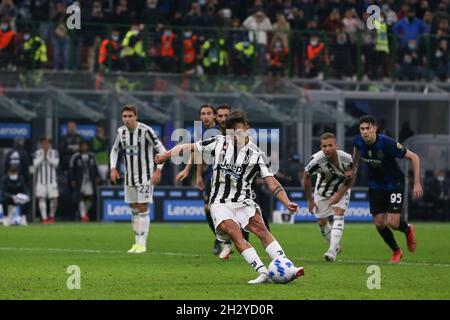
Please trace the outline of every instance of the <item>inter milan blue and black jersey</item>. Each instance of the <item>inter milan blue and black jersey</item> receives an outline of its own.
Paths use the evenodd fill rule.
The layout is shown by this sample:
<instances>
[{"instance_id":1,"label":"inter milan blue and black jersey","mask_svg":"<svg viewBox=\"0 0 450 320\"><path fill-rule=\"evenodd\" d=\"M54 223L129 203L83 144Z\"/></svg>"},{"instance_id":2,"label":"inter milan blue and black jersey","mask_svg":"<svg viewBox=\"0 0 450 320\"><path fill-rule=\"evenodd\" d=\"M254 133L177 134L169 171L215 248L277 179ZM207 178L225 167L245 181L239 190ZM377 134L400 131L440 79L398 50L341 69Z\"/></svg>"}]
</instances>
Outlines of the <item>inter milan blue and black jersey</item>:
<instances>
[{"instance_id":1,"label":"inter milan blue and black jersey","mask_svg":"<svg viewBox=\"0 0 450 320\"><path fill-rule=\"evenodd\" d=\"M395 158L403 158L407 151L402 145L389 137L382 134L377 134L375 143L370 146L365 143L361 136L356 137L354 145L359 152L361 160L368 164L369 172L369 187L374 190L379 190L394 191L403 185L404 181L404 176Z\"/></svg>"}]
</instances>

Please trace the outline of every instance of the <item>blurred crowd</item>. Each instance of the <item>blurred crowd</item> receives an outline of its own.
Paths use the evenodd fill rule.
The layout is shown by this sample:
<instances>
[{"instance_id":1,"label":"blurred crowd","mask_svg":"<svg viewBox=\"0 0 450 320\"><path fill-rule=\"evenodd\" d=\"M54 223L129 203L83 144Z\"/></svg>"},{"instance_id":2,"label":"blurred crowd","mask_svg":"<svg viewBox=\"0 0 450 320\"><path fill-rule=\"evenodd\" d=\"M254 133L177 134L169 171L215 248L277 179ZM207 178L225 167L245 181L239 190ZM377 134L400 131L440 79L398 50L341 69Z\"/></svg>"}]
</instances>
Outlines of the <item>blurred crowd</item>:
<instances>
[{"instance_id":1,"label":"blurred crowd","mask_svg":"<svg viewBox=\"0 0 450 320\"><path fill-rule=\"evenodd\" d=\"M0 0L0 68L8 70L43 68L72 70L185 72L195 74L229 74L244 75L255 74L286 75L310 78L367 79L381 79L395 77L402 80L437 79L445 81L449 74L449 51L448 44L450 0L364 0L250 0L246 1L232 0L78 0ZM69 5L79 6L81 11L81 30L68 30L66 23L68 16L66 10ZM380 19L374 19L374 11L366 12L369 5L377 5L380 10Z\"/></svg>"}]
</instances>

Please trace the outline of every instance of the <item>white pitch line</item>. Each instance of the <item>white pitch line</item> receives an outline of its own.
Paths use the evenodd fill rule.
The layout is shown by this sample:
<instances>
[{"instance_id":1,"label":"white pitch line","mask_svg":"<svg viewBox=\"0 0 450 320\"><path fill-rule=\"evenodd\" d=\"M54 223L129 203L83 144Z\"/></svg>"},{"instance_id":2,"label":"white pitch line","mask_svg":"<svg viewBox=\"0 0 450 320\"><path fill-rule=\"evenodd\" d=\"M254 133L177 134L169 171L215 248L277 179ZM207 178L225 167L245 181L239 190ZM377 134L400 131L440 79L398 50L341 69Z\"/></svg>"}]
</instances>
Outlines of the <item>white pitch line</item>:
<instances>
[{"instance_id":1,"label":"white pitch line","mask_svg":"<svg viewBox=\"0 0 450 320\"><path fill-rule=\"evenodd\" d=\"M112 250L82 249L75 249L53 248L29 248L7 247L0 247L0 251L25 251L48 252L57 252L80 253L110 254L128 254L124 251ZM383 261L370 260L342 259L338 259L337 262L352 264L373 264L390 265L390 263ZM155 255L174 256L197 257L209 257L212 255L202 254L183 253L171 252L148 252L148 254ZM399 265L414 266L442 267L449 268L450 264L438 263L414 262L400 262ZM325 262L321 259L314 259L298 257L292 257L291 260L310 262Z\"/></svg>"}]
</instances>

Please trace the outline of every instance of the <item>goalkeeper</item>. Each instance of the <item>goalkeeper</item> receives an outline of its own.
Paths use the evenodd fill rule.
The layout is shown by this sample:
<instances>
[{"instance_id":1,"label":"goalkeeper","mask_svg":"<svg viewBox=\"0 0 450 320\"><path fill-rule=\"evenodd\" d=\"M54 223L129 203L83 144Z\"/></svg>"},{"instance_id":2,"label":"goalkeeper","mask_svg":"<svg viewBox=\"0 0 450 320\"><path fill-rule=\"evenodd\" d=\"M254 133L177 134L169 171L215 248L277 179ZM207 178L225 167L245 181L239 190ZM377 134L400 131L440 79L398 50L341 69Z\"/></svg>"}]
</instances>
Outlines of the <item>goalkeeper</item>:
<instances>
[{"instance_id":1,"label":"goalkeeper","mask_svg":"<svg viewBox=\"0 0 450 320\"><path fill-rule=\"evenodd\" d=\"M13 212L16 207L21 207L21 216L20 225L26 226L27 224L26 216L25 212L27 211L22 208L30 201L29 194L25 183L23 178L19 174L19 169L15 166L11 166L6 174L2 179L0 187L1 193L1 203L3 208L4 218L3 222L4 226L9 226L13 217Z\"/></svg>"}]
</instances>

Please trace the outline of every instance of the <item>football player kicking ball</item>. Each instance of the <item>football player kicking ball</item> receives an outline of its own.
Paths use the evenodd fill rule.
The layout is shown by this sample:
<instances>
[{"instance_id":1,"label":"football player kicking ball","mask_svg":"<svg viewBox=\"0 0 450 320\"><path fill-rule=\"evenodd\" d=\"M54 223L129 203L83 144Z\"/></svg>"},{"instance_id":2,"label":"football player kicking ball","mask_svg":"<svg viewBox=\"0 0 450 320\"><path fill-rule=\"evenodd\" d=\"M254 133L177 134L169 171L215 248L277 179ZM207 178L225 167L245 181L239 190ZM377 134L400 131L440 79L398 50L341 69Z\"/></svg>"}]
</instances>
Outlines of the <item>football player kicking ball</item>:
<instances>
[{"instance_id":1,"label":"football player kicking ball","mask_svg":"<svg viewBox=\"0 0 450 320\"><path fill-rule=\"evenodd\" d=\"M414 174L414 180L413 199L419 199L423 194L420 178L420 160L418 156L410 150L406 150L401 144L382 134L377 134L377 128L376 119L370 115L365 115L360 118L359 123L359 128L361 135L356 137L354 144L353 158L354 164L354 170L351 174L355 175L359 159L368 164L369 172L369 196L370 210L373 217L373 221L380 235L393 252L390 262L394 264L399 263L403 255L402 251L397 244L391 229L400 231L404 233L406 237L408 250L412 253L416 248L416 241L414 233L414 226L405 222L401 217L402 208L404 199L404 177L395 158L405 158L411 161Z\"/></svg>"},{"instance_id":2,"label":"football player kicking ball","mask_svg":"<svg viewBox=\"0 0 450 320\"><path fill-rule=\"evenodd\" d=\"M353 180L346 177L345 172L352 170L352 156L340 150L337 150L336 139L334 133L323 133L320 138L320 144L321 150L312 156L310 162L306 165L303 181L305 192L308 202L308 210L315 213L322 235L329 244L329 249L324 255L325 261L334 262L341 249L340 244L344 229L344 212L348 208L350 196L350 188ZM312 193L311 176L318 174L313 198ZM334 216L333 227L330 226L328 219L332 215Z\"/></svg>"},{"instance_id":3,"label":"football player kicking ball","mask_svg":"<svg viewBox=\"0 0 450 320\"><path fill-rule=\"evenodd\" d=\"M184 152L192 152L209 153L213 158L213 174L211 194L209 203L217 237L223 241L231 239L242 256L260 275L247 283L258 284L270 281L268 271L255 250L244 238L240 228L246 229L256 235L261 241L271 259L285 257L285 253L279 243L267 229L263 221L260 208L251 198L253 191L251 187L255 175L259 173L275 196L286 206L291 214L297 211L298 205L290 201L282 186L274 177L269 167L265 153L249 140L247 132L250 127L244 112L234 111L227 117L225 126L228 132L225 136L220 135L192 144L181 144L176 146L168 152L156 155L155 162L161 164L173 156L178 156ZM303 266L296 269L296 276L300 278L304 273Z\"/></svg>"}]
</instances>

